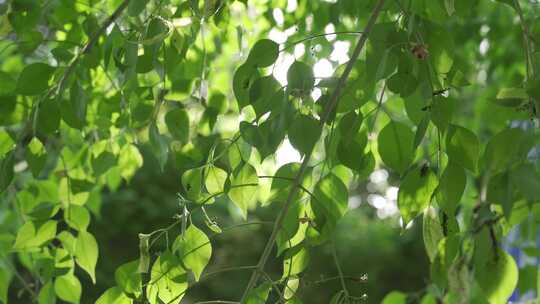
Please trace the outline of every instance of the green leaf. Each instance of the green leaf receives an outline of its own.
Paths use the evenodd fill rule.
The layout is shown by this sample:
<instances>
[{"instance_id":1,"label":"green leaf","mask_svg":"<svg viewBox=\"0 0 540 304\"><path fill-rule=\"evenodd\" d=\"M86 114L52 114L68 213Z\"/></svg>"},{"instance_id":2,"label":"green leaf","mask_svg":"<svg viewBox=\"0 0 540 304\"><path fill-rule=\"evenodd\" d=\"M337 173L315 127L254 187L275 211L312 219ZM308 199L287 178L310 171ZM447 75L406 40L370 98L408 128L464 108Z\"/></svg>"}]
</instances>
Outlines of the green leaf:
<instances>
[{"instance_id":1,"label":"green leaf","mask_svg":"<svg viewBox=\"0 0 540 304\"><path fill-rule=\"evenodd\" d=\"M130 1L128 7L127 11L130 16L136 17L143 12L148 2L148 0L139 0L137 1Z\"/></svg>"},{"instance_id":2,"label":"green leaf","mask_svg":"<svg viewBox=\"0 0 540 304\"><path fill-rule=\"evenodd\" d=\"M146 289L147 300L152 304L164 303L179 304L188 286L186 273L179 259L170 252L167 251L157 258L152 267L150 281Z\"/></svg>"},{"instance_id":3,"label":"green leaf","mask_svg":"<svg viewBox=\"0 0 540 304\"><path fill-rule=\"evenodd\" d=\"M149 140L153 153L158 161L160 165L161 171L163 171L168 158L168 152L169 146L165 137L159 133L158 127L154 123L149 126Z\"/></svg>"},{"instance_id":4,"label":"green leaf","mask_svg":"<svg viewBox=\"0 0 540 304\"><path fill-rule=\"evenodd\" d=\"M223 192L224 190L225 183L227 179L228 175L226 171L218 167L212 165L207 168L206 172L205 185L207 190L210 194L214 194Z\"/></svg>"},{"instance_id":5,"label":"green leaf","mask_svg":"<svg viewBox=\"0 0 540 304\"><path fill-rule=\"evenodd\" d=\"M31 250L36 249L51 240L56 236L57 226L57 222L53 220L51 220L44 222L40 223L28 221L19 228L15 242L13 246L13 250Z\"/></svg>"},{"instance_id":6,"label":"green leaf","mask_svg":"<svg viewBox=\"0 0 540 304\"><path fill-rule=\"evenodd\" d=\"M0 303L8 304L8 291L12 277L12 275L4 266L0 267Z\"/></svg>"},{"instance_id":7,"label":"green leaf","mask_svg":"<svg viewBox=\"0 0 540 304\"><path fill-rule=\"evenodd\" d=\"M383 298L382 304L406 304L407 302L407 295L401 292L397 291L392 291L392 292L385 296L384 300Z\"/></svg>"},{"instance_id":8,"label":"green leaf","mask_svg":"<svg viewBox=\"0 0 540 304\"><path fill-rule=\"evenodd\" d=\"M284 99L284 94L280 84L274 77L270 75L256 79L250 88L249 95L250 104L252 105L258 117L260 117L271 110L277 105Z\"/></svg>"},{"instance_id":9,"label":"green leaf","mask_svg":"<svg viewBox=\"0 0 540 304\"><path fill-rule=\"evenodd\" d=\"M189 141L189 133L190 123L188 114L185 109L180 108L176 108L168 112L165 116L165 121L168 129L173 138L185 144Z\"/></svg>"},{"instance_id":10,"label":"green leaf","mask_svg":"<svg viewBox=\"0 0 540 304\"><path fill-rule=\"evenodd\" d=\"M83 206L74 205L70 205L64 213L65 220L69 226L79 231L86 231L86 230L90 223L90 215L87 209Z\"/></svg>"},{"instance_id":11,"label":"green leaf","mask_svg":"<svg viewBox=\"0 0 540 304\"><path fill-rule=\"evenodd\" d=\"M522 194L532 203L540 202L540 175L533 165L529 163L525 164L522 164L510 172L510 177L513 183Z\"/></svg>"},{"instance_id":12,"label":"green leaf","mask_svg":"<svg viewBox=\"0 0 540 304\"><path fill-rule=\"evenodd\" d=\"M250 98L249 93L251 87L260 74L255 67L251 65L247 64L242 64L235 72L233 78L233 91L238 103L238 108L241 109L249 104Z\"/></svg>"},{"instance_id":13,"label":"green leaf","mask_svg":"<svg viewBox=\"0 0 540 304\"><path fill-rule=\"evenodd\" d=\"M55 68L48 65L44 63L33 63L25 67L19 76L17 83L17 87L16 92L22 95L37 95L47 90L49 81L52 75L55 70Z\"/></svg>"},{"instance_id":14,"label":"green leaf","mask_svg":"<svg viewBox=\"0 0 540 304\"><path fill-rule=\"evenodd\" d=\"M455 110L457 106L456 101L452 98L448 98L436 97L433 99L433 103L431 107L431 118L433 122L437 127L437 128L443 132L445 132L452 121Z\"/></svg>"},{"instance_id":15,"label":"green leaf","mask_svg":"<svg viewBox=\"0 0 540 304\"><path fill-rule=\"evenodd\" d=\"M14 155L15 151L13 151L3 156L5 157L0 158L0 194L4 192L8 187L11 183L14 177L14 173L15 159Z\"/></svg>"},{"instance_id":16,"label":"green leaf","mask_svg":"<svg viewBox=\"0 0 540 304\"><path fill-rule=\"evenodd\" d=\"M96 157L91 159L91 165L95 175L100 176L107 172L109 169L115 165L117 161L115 155L108 151L104 151L101 153Z\"/></svg>"},{"instance_id":17,"label":"green leaf","mask_svg":"<svg viewBox=\"0 0 540 304\"><path fill-rule=\"evenodd\" d=\"M121 291L123 290L118 287L113 287L108 289L96 300L95 304L132 304L133 300L131 299L125 294ZM139 1L134 1L137 2Z\"/></svg>"},{"instance_id":18,"label":"green leaf","mask_svg":"<svg viewBox=\"0 0 540 304\"><path fill-rule=\"evenodd\" d=\"M183 188L184 188L187 198L195 202L199 201L201 197L202 190L203 168L194 168L184 172L181 179Z\"/></svg>"},{"instance_id":19,"label":"green leaf","mask_svg":"<svg viewBox=\"0 0 540 304\"><path fill-rule=\"evenodd\" d=\"M246 61L246 64L251 64L255 66L260 68L270 66L275 62L278 57L279 53L279 45L273 41L268 39L261 39L255 43L250 52Z\"/></svg>"},{"instance_id":20,"label":"green leaf","mask_svg":"<svg viewBox=\"0 0 540 304\"><path fill-rule=\"evenodd\" d=\"M70 232L64 230L59 233L56 237L62 243L62 247L68 251L70 255L74 255L75 253L77 241L73 234Z\"/></svg>"},{"instance_id":21,"label":"green leaf","mask_svg":"<svg viewBox=\"0 0 540 304\"><path fill-rule=\"evenodd\" d=\"M255 168L248 163L244 163L235 169L231 177L231 186L228 195L232 202L241 209L243 217L247 219L247 209L255 203L257 199L258 187L258 176Z\"/></svg>"},{"instance_id":22,"label":"green leaf","mask_svg":"<svg viewBox=\"0 0 540 304\"><path fill-rule=\"evenodd\" d=\"M0 130L0 158L2 158L10 151L15 147L15 142L7 131L3 130Z\"/></svg>"},{"instance_id":23,"label":"green leaf","mask_svg":"<svg viewBox=\"0 0 540 304\"><path fill-rule=\"evenodd\" d=\"M403 227L404 227L419 214L425 210L429 206L433 192L437 186L437 179L434 173L428 168L424 167L422 168L416 168L410 171L402 180L399 188L397 205L403 218Z\"/></svg>"},{"instance_id":24,"label":"green leaf","mask_svg":"<svg viewBox=\"0 0 540 304\"><path fill-rule=\"evenodd\" d=\"M518 279L518 268L513 258L507 253L497 248L498 254L498 258L493 258L487 259L481 263L476 265L475 277L483 292L490 304L504 304L509 299L517 285Z\"/></svg>"},{"instance_id":25,"label":"green leaf","mask_svg":"<svg viewBox=\"0 0 540 304\"><path fill-rule=\"evenodd\" d=\"M78 265L89 274L91 278L93 283L95 284L95 268L97 263L98 257L98 245L93 235L88 232L84 231L80 231L77 240L75 254L75 258Z\"/></svg>"},{"instance_id":26,"label":"green leaf","mask_svg":"<svg viewBox=\"0 0 540 304\"><path fill-rule=\"evenodd\" d=\"M300 163L287 163L279 168L274 174L274 178L272 180L269 201L286 201L295 179L298 173L298 171L301 165ZM308 168L304 176L302 184L305 188L309 188L312 179L311 176L311 168ZM298 191L298 194L295 196L295 200L300 199L303 195L302 191Z\"/></svg>"},{"instance_id":27,"label":"green leaf","mask_svg":"<svg viewBox=\"0 0 540 304\"><path fill-rule=\"evenodd\" d=\"M245 304L262 304L266 303L269 294L272 287L272 286L269 282L265 282L256 288L252 289L248 295L245 301Z\"/></svg>"},{"instance_id":28,"label":"green leaf","mask_svg":"<svg viewBox=\"0 0 540 304\"><path fill-rule=\"evenodd\" d=\"M364 151L367 144L368 140L366 132L362 132L364 131L348 136L341 136L338 144L337 151L337 155L339 160L341 164L360 173L366 168L369 161L367 154L364 154Z\"/></svg>"},{"instance_id":29,"label":"green leaf","mask_svg":"<svg viewBox=\"0 0 540 304\"><path fill-rule=\"evenodd\" d=\"M34 177L38 177L43 169L45 165L47 158L46 152L44 147L40 140L36 137L33 137L27 147L25 151L25 158L29 166Z\"/></svg>"},{"instance_id":30,"label":"green leaf","mask_svg":"<svg viewBox=\"0 0 540 304\"><path fill-rule=\"evenodd\" d=\"M288 131L288 137L293 147L294 147L304 155L310 153L319 139L322 131L319 121L315 119L310 116L305 115L301 115L296 117L293 122Z\"/></svg>"},{"instance_id":31,"label":"green leaf","mask_svg":"<svg viewBox=\"0 0 540 304\"><path fill-rule=\"evenodd\" d=\"M38 304L55 304L56 302L56 295L54 290L54 286L52 282L47 282L43 287L42 286L38 295Z\"/></svg>"},{"instance_id":32,"label":"green leaf","mask_svg":"<svg viewBox=\"0 0 540 304\"><path fill-rule=\"evenodd\" d=\"M261 156L261 162L268 156L275 152L285 136L285 126L277 119L271 119L273 120L268 120L257 126L252 125L246 122L240 122L240 129L241 135L245 142L255 147Z\"/></svg>"},{"instance_id":33,"label":"green leaf","mask_svg":"<svg viewBox=\"0 0 540 304\"><path fill-rule=\"evenodd\" d=\"M414 133L405 125L401 123L392 121L385 126L378 135L378 148L379 154L382 160L388 167L400 173L404 173L411 163L414 157L413 145L414 143Z\"/></svg>"},{"instance_id":34,"label":"green leaf","mask_svg":"<svg viewBox=\"0 0 540 304\"><path fill-rule=\"evenodd\" d=\"M452 161L449 161L440 179L436 198L439 206L442 209L450 216L455 215L456 209L460 202L462 196L465 190L466 182L466 174L463 168Z\"/></svg>"},{"instance_id":35,"label":"green leaf","mask_svg":"<svg viewBox=\"0 0 540 304\"><path fill-rule=\"evenodd\" d=\"M37 131L41 132L45 134L51 134L55 133L58 129L60 124L61 114L57 99L46 99L39 104L36 122Z\"/></svg>"},{"instance_id":36,"label":"green leaf","mask_svg":"<svg viewBox=\"0 0 540 304\"><path fill-rule=\"evenodd\" d=\"M70 89L70 96L68 109L69 107L70 111L69 112L72 120L71 124L64 116L64 120L73 127L81 129L86 123L87 101L87 97L84 90L77 80L75 81Z\"/></svg>"},{"instance_id":37,"label":"green leaf","mask_svg":"<svg viewBox=\"0 0 540 304\"><path fill-rule=\"evenodd\" d=\"M300 61L295 61L289 68L287 72L287 84L288 90L298 96L306 95L306 94L310 93L314 86L315 81L313 73L312 67Z\"/></svg>"},{"instance_id":38,"label":"green leaf","mask_svg":"<svg viewBox=\"0 0 540 304\"><path fill-rule=\"evenodd\" d=\"M463 127L455 125L452 125L449 130L446 141L446 151L450 160L471 171L476 172L479 150L479 141L475 134L469 130Z\"/></svg>"},{"instance_id":39,"label":"green leaf","mask_svg":"<svg viewBox=\"0 0 540 304\"><path fill-rule=\"evenodd\" d=\"M348 205L348 191L346 186L335 174L329 174L322 179L317 183L313 192L313 196L311 201L311 205L315 216L315 221L318 227L322 227L318 230L322 233L330 233L334 228L341 217L346 213Z\"/></svg>"},{"instance_id":40,"label":"green leaf","mask_svg":"<svg viewBox=\"0 0 540 304\"><path fill-rule=\"evenodd\" d=\"M71 273L66 274L56 278L54 284L54 289L57 295L60 299L69 303L78 304L81 298L82 289L80 281Z\"/></svg>"},{"instance_id":41,"label":"green leaf","mask_svg":"<svg viewBox=\"0 0 540 304\"><path fill-rule=\"evenodd\" d=\"M506 169L514 163L519 157L521 145L526 136L526 134L521 129L515 128L506 129L493 136L488 142L483 156L484 168L489 171L496 173Z\"/></svg>"},{"instance_id":42,"label":"green leaf","mask_svg":"<svg viewBox=\"0 0 540 304\"><path fill-rule=\"evenodd\" d=\"M137 297L142 293L142 281L141 276L138 272L139 261L137 260L130 262L126 263L117 268L115 272L115 279L116 283L121 290L127 294Z\"/></svg>"},{"instance_id":43,"label":"green leaf","mask_svg":"<svg viewBox=\"0 0 540 304\"><path fill-rule=\"evenodd\" d=\"M289 249L285 253L283 263L283 273L282 278L287 278L299 274L305 270L309 264L310 260L310 255L308 249L300 245Z\"/></svg>"},{"instance_id":44,"label":"green leaf","mask_svg":"<svg viewBox=\"0 0 540 304\"><path fill-rule=\"evenodd\" d=\"M195 276L195 280L198 281L204 269L210 260L212 252L212 247L209 239L205 233L192 224L186 231L184 235L179 235L173 243L173 251L182 261L186 268L191 270Z\"/></svg>"},{"instance_id":45,"label":"green leaf","mask_svg":"<svg viewBox=\"0 0 540 304\"><path fill-rule=\"evenodd\" d=\"M487 200L491 203L500 205L506 218L510 219L514 203L516 199L515 194L516 188L514 184L511 180L510 174L506 171L494 176L490 178L488 185L487 194Z\"/></svg>"},{"instance_id":46,"label":"green leaf","mask_svg":"<svg viewBox=\"0 0 540 304\"><path fill-rule=\"evenodd\" d=\"M423 221L422 232L424 244L428 256L432 264L438 252L438 248L439 243L444 237L441 223L438 217L436 211L430 207L424 210Z\"/></svg>"},{"instance_id":47,"label":"green leaf","mask_svg":"<svg viewBox=\"0 0 540 304\"><path fill-rule=\"evenodd\" d=\"M16 88L17 83L16 82L8 73L1 71L0 72L0 96L3 95L10 95Z\"/></svg>"},{"instance_id":48,"label":"green leaf","mask_svg":"<svg viewBox=\"0 0 540 304\"><path fill-rule=\"evenodd\" d=\"M130 180L138 169L142 167L143 163L143 158L138 149L135 145L131 144L126 144L128 145L124 145L120 151L118 159L118 164L117 164L120 169L120 173L122 177L128 181Z\"/></svg>"},{"instance_id":49,"label":"green leaf","mask_svg":"<svg viewBox=\"0 0 540 304\"><path fill-rule=\"evenodd\" d=\"M519 106L524 103L525 100L529 98L526 90L522 88L503 88L497 93L495 102L499 105L509 107L515 107Z\"/></svg>"}]
</instances>

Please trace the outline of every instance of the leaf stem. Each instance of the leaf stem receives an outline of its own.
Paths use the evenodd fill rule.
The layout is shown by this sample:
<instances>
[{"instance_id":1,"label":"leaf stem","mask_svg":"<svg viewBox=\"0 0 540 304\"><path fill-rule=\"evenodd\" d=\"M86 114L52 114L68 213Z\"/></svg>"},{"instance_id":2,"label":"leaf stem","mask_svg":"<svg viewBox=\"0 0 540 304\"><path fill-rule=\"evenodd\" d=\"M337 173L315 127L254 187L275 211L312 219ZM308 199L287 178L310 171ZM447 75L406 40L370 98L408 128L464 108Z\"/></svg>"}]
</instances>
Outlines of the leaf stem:
<instances>
[{"instance_id":1,"label":"leaf stem","mask_svg":"<svg viewBox=\"0 0 540 304\"><path fill-rule=\"evenodd\" d=\"M348 297L349 299L349 294L345 281L343 272L340 264L338 259L336 247L334 243L331 244L332 252L333 259L337 269L341 285L347 299Z\"/></svg>"}]
</instances>

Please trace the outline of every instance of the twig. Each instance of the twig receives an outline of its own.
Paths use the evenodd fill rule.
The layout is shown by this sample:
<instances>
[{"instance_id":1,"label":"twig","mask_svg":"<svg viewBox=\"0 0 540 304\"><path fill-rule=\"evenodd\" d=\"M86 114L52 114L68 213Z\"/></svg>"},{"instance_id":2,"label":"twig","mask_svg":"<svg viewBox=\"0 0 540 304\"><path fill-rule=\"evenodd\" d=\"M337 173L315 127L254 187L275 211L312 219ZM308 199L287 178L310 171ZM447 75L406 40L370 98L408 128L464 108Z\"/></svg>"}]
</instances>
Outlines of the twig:
<instances>
[{"instance_id":1,"label":"twig","mask_svg":"<svg viewBox=\"0 0 540 304\"><path fill-rule=\"evenodd\" d=\"M102 25L97 31L93 33L89 40L83 48L81 52L77 54L75 58L71 62L64 73L58 84L57 89L57 94L58 96L62 94L66 82L74 71L75 68L80 60L82 56L90 52L92 48L98 41L101 36L113 22L120 17L120 16L127 7L130 1L131 0L124 0L117 8L112 15L108 17ZM47 97L48 97L52 94L53 90L51 90Z\"/></svg>"},{"instance_id":2,"label":"twig","mask_svg":"<svg viewBox=\"0 0 540 304\"><path fill-rule=\"evenodd\" d=\"M337 256L337 251L334 243L333 242L331 246L332 248L332 254L334 262L338 271L338 273L341 285L342 285L342 289L344 292L347 298L349 298L349 294L345 281L343 272Z\"/></svg>"},{"instance_id":3,"label":"twig","mask_svg":"<svg viewBox=\"0 0 540 304\"><path fill-rule=\"evenodd\" d=\"M303 178L313 151L313 149L306 154L291 188L288 197L275 222L274 228L257 265L257 269L254 270L242 297L241 303L244 303L259 278L259 273L265 266L276 240L278 234L290 205ZM320 121L321 125L325 123L338 102L342 88L351 72L355 63L361 52L369 34L377 19L383 7L385 0L379 0L374 9L363 33L360 37L349 62L340 78L336 88L330 100Z\"/></svg>"}]
</instances>

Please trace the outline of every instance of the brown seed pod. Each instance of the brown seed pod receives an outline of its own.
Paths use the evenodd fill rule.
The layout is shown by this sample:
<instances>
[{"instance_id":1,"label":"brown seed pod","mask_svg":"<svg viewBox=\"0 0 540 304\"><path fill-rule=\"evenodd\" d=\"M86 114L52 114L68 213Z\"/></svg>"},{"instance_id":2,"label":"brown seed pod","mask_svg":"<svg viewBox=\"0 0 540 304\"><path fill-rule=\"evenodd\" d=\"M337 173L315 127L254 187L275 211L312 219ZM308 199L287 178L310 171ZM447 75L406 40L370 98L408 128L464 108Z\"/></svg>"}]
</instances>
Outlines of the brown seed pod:
<instances>
[{"instance_id":1,"label":"brown seed pod","mask_svg":"<svg viewBox=\"0 0 540 304\"><path fill-rule=\"evenodd\" d=\"M417 59L422 60L426 59L428 57L429 53L428 48L427 50L427 45L421 44L417 44L412 47L411 52Z\"/></svg>"}]
</instances>

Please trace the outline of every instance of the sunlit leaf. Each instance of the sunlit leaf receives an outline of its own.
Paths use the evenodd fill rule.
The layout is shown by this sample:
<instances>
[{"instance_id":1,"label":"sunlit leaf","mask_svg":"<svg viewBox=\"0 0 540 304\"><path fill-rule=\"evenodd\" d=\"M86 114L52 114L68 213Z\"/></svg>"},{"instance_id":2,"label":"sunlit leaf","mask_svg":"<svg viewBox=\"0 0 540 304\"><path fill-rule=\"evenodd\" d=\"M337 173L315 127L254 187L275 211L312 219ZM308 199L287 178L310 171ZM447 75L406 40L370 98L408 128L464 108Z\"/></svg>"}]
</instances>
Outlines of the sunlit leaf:
<instances>
[{"instance_id":1,"label":"sunlit leaf","mask_svg":"<svg viewBox=\"0 0 540 304\"><path fill-rule=\"evenodd\" d=\"M96 282L95 277L95 268L97 263L98 257L98 245L93 235L88 232L84 231L80 231L77 238L76 245L75 256L77 264L84 270L88 273L94 283Z\"/></svg>"},{"instance_id":2,"label":"sunlit leaf","mask_svg":"<svg viewBox=\"0 0 540 304\"><path fill-rule=\"evenodd\" d=\"M188 229L186 230L184 235L179 235L173 244L173 251L182 261L186 268L192 270L196 280L198 281L203 271L210 259L212 252L212 247L210 241L204 232L199 229L194 225L190 225Z\"/></svg>"},{"instance_id":3,"label":"sunlit leaf","mask_svg":"<svg viewBox=\"0 0 540 304\"><path fill-rule=\"evenodd\" d=\"M403 219L404 227L406 225L429 206L432 195L437 186L437 179L434 173L428 168L416 168L408 173L403 179L400 185L398 195L398 206Z\"/></svg>"}]
</instances>

